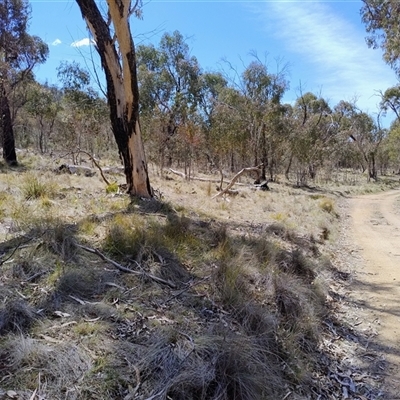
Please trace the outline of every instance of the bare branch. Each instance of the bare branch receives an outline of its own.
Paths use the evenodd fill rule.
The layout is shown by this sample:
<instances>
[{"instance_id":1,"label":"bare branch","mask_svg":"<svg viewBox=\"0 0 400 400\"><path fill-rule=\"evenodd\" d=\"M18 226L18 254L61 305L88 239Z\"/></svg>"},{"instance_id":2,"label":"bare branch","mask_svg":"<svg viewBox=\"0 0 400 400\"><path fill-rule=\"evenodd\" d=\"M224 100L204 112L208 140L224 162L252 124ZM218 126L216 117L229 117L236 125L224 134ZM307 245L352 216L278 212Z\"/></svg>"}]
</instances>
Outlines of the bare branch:
<instances>
[{"instance_id":1,"label":"bare branch","mask_svg":"<svg viewBox=\"0 0 400 400\"><path fill-rule=\"evenodd\" d=\"M105 261L112 265L119 270L126 273L130 273L135 275L142 276L149 278L158 283L164 284L172 288L176 288L176 286L173 282L165 280L154 275L148 273L144 271L136 271L126 267L115 261L111 259L105 255L97 249L95 249L82 245L76 244L76 246L90 253L95 254ZM136 262L137 265L141 268L140 264Z\"/></svg>"},{"instance_id":2,"label":"bare branch","mask_svg":"<svg viewBox=\"0 0 400 400\"><path fill-rule=\"evenodd\" d=\"M230 188L234 185L237 179L242 175L247 172L252 172L254 171L258 173L259 176L261 173L261 169L259 168L262 168L263 164L260 164L260 165L256 167L252 167L244 168L233 177L231 181L226 188L214 196L213 195L212 199L220 197L226 193L229 192Z\"/></svg>"}]
</instances>

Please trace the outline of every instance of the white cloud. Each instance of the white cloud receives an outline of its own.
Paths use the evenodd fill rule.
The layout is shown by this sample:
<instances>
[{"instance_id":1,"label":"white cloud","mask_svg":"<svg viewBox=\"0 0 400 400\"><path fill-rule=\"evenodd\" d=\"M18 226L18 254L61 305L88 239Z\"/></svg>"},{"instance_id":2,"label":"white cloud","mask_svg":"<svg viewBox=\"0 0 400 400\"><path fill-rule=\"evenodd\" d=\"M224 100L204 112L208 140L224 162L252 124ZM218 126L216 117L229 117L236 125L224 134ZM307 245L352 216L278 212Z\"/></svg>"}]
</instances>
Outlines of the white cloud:
<instances>
[{"instance_id":1,"label":"white cloud","mask_svg":"<svg viewBox=\"0 0 400 400\"><path fill-rule=\"evenodd\" d=\"M92 39L88 38L85 38L80 40L72 42L71 45L73 47L78 47L94 45L95 43L96 42Z\"/></svg>"},{"instance_id":2,"label":"white cloud","mask_svg":"<svg viewBox=\"0 0 400 400\"><path fill-rule=\"evenodd\" d=\"M335 104L341 100L350 100L354 97L358 98L357 105L366 111L375 112L379 100L375 95L377 90L383 90L397 83L395 75L383 61L381 52L377 50L372 50L367 47L364 38L366 34L361 25L357 25L341 16L330 5L320 2L277 1L268 3L265 12L269 33L273 28L273 33L276 38L283 41L285 47L290 53L298 55L304 65L309 65L312 70L312 82L308 82L306 89L313 91L321 89L323 97L329 99ZM289 61L296 70L296 59ZM309 83L316 86L309 89Z\"/></svg>"},{"instance_id":3,"label":"white cloud","mask_svg":"<svg viewBox=\"0 0 400 400\"><path fill-rule=\"evenodd\" d=\"M57 38L57 39L52 42L51 45L53 46L57 46L61 44L62 42L61 40Z\"/></svg>"}]
</instances>

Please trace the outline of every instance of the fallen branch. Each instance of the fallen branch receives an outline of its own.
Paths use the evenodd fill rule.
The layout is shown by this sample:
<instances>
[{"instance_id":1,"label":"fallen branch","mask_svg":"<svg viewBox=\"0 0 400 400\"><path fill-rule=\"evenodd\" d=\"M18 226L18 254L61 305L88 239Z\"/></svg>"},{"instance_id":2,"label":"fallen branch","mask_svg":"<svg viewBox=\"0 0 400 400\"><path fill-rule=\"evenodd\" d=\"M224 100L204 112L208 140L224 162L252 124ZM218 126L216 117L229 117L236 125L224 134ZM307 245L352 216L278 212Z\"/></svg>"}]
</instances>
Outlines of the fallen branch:
<instances>
[{"instance_id":1,"label":"fallen branch","mask_svg":"<svg viewBox=\"0 0 400 400\"><path fill-rule=\"evenodd\" d=\"M233 177L231 181L226 188L217 194L212 197L212 199L219 197L229 192L230 189L235 183L240 176L247 172L257 172L258 176L261 172L260 168L262 167L262 164L256 167L252 167L244 168L240 171Z\"/></svg>"},{"instance_id":2,"label":"fallen branch","mask_svg":"<svg viewBox=\"0 0 400 400\"><path fill-rule=\"evenodd\" d=\"M79 150L80 153L86 154L98 169L99 169L101 176L108 187L110 184L109 182L104 175L103 171L99 164L91 154L83 150Z\"/></svg>"},{"instance_id":3,"label":"fallen branch","mask_svg":"<svg viewBox=\"0 0 400 400\"><path fill-rule=\"evenodd\" d=\"M105 178L104 172L112 174L123 174L123 167L108 167L102 168L96 159L88 152L84 150L78 150L75 152L68 153L60 157L65 157L72 154L77 154L82 153L88 156L93 163L99 171L102 178L106 184L106 185L110 185L110 183L106 177ZM72 164L63 164L57 169L60 171L66 170L70 173L75 174L73 173L81 172L87 174L95 174L90 167Z\"/></svg>"},{"instance_id":4,"label":"fallen branch","mask_svg":"<svg viewBox=\"0 0 400 400\"><path fill-rule=\"evenodd\" d=\"M140 276L144 276L153 280L159 283L164 284L172 288L176 288L176 286L173 282L165 280L154 275L148 273L144 271L136 271L126 267L111 259L102 253L97 249L95 249L81 245L77 244L77 248L78 247L90 253L98 255L102 259L112 265L118 269L123 272L129 273ZM137 265L141 268L140 264L136 262Z\"/></svg>"}]
</instances>

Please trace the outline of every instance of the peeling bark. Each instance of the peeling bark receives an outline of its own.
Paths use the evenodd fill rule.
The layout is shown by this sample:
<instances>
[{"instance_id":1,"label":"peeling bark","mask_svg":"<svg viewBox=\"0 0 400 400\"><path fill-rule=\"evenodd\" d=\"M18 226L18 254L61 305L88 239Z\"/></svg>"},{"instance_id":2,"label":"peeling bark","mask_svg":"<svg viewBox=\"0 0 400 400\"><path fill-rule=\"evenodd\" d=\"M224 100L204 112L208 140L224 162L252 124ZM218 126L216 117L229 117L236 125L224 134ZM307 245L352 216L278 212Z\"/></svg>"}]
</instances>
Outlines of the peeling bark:
<instances>
[{"instance_id":1,"label":"peeling bark","mask_svg":"<svg viewBox=\"0 0 400 400\"><path fill-rule=\"evenodd\" d=\"M149 198L153 196L149 180L147 165L142 139L139 117L139 93L136 68L136 57L134 43L130 31L129 18L130 14L131 0L107 0L110 17L114 27L116 40L118 44L119 53L117 53L115 42L111 35L108 24L103 18L94 0L76 0L89 29L93 35L106 77L108 102L110 110L110 116L113 132L124 167L128 192L133 195Z\"/></svg>"}]
</instances>

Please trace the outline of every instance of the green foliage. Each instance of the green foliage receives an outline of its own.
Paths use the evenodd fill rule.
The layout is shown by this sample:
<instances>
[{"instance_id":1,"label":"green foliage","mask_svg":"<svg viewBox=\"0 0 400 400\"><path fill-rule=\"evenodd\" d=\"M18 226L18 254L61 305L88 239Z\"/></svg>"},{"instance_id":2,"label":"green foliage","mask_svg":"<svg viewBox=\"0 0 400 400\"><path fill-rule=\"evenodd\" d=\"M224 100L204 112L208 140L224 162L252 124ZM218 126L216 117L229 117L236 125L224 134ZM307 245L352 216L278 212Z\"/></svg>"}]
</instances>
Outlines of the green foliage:
<instances>
[{"instance_id":1,"label":"green foliage","mask_svg":"<svg viewBox=\"0 0 400 400\"><path fill-rule=\"evenodd\" d=\"M107 235L105 239L104 246L107 251L113 254L120 255L127 255L133 258L137 256L141 248L141 246L146 244L146 237L147 231L144 226L143 221L140 217L132 216L127 216L117 215L113 220L108 229Z\"/></svg>"},{"instance_id":2,"label":"green foliage","mask_svg":"<svg viewBox=\"0 0 400 400\"><path fill-rule=\"evenodd\" d=\"M28 0L10 0L0 2L0 64L1 72L0 89L2 142L3 144L3 157L9 165L17 165L17 158L15 148L14 130L15 118L12 117L11 110L12 95L22 84L32 80L32 70L34 66L45 62L49 51L47 44L38 37L29 35L28 32L28 24L30 16L30 9ZM19 108L15 106L15 111Z\"/></svg>"},{"instance_id":3,"label":"green foliage","mask_svg":"<svg viewBox=\"0 0 400 400\"><path fill-rule=\"evenodd\" d=\"M38 179L36 176L30 175L25 180L21 188L25 199L28 200L43 198L49 197L53 197L55 194L55 188L53 184L49 182L44 182Z\"/></svg>"},{"instance_id":4,"label":"green foliage","mask_svg":"<svg viewBox=\"0 0 400 400\"><path fill-rule=\"evenodd\" d=\"M106 193L109 194L117 193L119 190L119 186L117 182L114 182L110 184L106 187Z\"/></svg>"},{"instance_id":5,"label":"green foliage","mask_svg":"<svg viewBox=\"0 0 400 400\"><path fill-rule=\"evenodd\" d=\"M367 43L370 47L382 49L385 61L398 73L400 66L399 27L400 12L397 0L388 0L384 1L374 0L365 0L361 12L362 20L366 26L366 30L369 35L367 38Z\"/></svg>"},{"instance_id":6,"label":"green foliage","mask_svg":"<svg viewBox=\"0 0 400 400\"><path fill-rule=\"evenodd\" d=\"M389 132L388 137L387 148L388 148L390 160L392 161L396 170L396 172L400 172L400 126L398 122L394 124L393 124Z\"/></svg>"}]
</instances>

